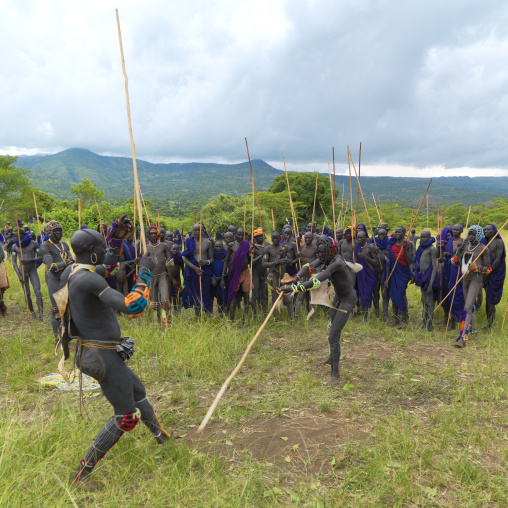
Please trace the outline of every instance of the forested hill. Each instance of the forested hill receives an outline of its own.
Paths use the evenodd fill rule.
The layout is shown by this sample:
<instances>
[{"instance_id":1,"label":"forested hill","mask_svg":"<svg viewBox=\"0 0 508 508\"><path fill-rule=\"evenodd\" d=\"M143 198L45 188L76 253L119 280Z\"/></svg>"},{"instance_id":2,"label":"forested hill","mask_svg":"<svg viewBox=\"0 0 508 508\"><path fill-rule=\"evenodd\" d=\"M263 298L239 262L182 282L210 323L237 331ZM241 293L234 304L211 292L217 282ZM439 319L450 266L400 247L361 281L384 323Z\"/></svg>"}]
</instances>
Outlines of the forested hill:
<instances>
[{"instance_id":1,"label":"forested hill","mask_svg":"<svg viewBox=\"0 0 508 508\"><path fill-rule=\"evenodd\" d=\"M238 164L180 163L157 164L138 160L139 177L143 195L159 207L176 215L202 205L210 198L221 193L238 197L251 191L251 176L248 162ZM30 178L37 183L41 190L57 198L72 199L70 187L85 178L97 183L97 187L105 191L105 199L110 201L126 199L132 196L133 182L132 162L131 158L102 156L85 149L74 148L52 155L20 156L15 165L31 170ZM508 198L508 177L483 177L479 178L461 177L435 177L429 192L429 204L435 205L461 203L476 205L487 202L497 197ZM424 193L427 181L421 178L363 177L361 181L365 197L372 199L372 192L384 202L396 202L402 204L415 204ZM281 172L261 160L252 160L257 190L266 190ZM335 187L341 191L344 183L346 200L349 195L349 177L337 174ZM356 202L356 185L353 177L353 195ZM329 178L324 173L322 178Z\"/></svg>"},{"instance_id":2,"label":"forested hill","mask_svg":"<svg viewBox=\"0 0 508 508\"><path fill-rule=\"evenodd\" d=\"M137 165L141 189L145 198L176 215L203 204L212 197L222 193L234 196L242 196L252 189L251 173L248 162L237 164L191 163L176 163L156 164L137 159ZM28 177L36 182L41 190L55 197L63 199L72 199L71 187L85 178L97 183L97 187L105 191L105 199L110 201L128 198L133 195L133 167L131 158L104 156L98 155L88 150L74 148L52 155L20 156L15 165L33 171ZM260 160L251 160L258 190L266 190L281 172Z\"/></svg>"}]
</instances>

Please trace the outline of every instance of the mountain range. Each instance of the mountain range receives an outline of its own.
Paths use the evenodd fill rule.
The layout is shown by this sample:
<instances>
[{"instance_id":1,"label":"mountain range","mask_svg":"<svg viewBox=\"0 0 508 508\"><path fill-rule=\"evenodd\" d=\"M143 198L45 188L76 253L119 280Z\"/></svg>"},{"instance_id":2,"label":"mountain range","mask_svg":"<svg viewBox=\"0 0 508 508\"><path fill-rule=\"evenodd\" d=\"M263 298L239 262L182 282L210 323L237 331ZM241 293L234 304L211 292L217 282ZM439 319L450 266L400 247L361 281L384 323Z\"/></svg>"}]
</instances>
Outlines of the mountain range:
<instances>
[{"instance_id":1,"label":"mountain range","mask_svg":"<svg viewBox=\"0 0 508 508\"><path fill-rule=\"evenodd\" d=\"M240 197L252 189L249 162L235 164L197 163L152 163L137 159L140 184L145 199L150 199L162 212L179 215L201 206L212 197L221 193ZM43 191L59 199L72 199L71 186L87 178L105 192L105 199L109 201L120 201L133 196L133 171L131 158L98 155L86 149L73 148L51 155L19 156L15 165L30 170L29 178ZM434 177L429 193L429 204L436 205L460 203L479 205L500 196L508 199L508 177L472 177ZM396 202L402 205L413 205L421 199L428 182L423 178L400 177L369 177L361 177L362 189L367 200L373 193L384 202ZM284 173L261 160L257 159L252 161L257 191L266 190L277 176ZM349 176L337 175L335 185L340 192L344 183L345 199L349 196ZM356 182L353 176L353 196L356 201ZM324 173L322 178L329 178Z\"/></svg>"}]
</instances>

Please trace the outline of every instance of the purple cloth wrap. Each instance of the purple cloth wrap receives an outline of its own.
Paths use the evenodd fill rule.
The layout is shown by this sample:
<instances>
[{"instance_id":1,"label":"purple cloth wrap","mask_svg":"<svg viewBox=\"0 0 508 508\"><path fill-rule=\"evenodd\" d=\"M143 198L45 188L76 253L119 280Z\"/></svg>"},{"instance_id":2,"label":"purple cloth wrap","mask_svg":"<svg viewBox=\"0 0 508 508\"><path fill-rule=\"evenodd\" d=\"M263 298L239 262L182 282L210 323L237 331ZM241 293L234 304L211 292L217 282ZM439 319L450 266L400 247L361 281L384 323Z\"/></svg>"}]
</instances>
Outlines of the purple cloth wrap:
<instances>
[{"instance_id":1,"label":"purple cloth wrap","mask_svg":"<svg viewBox=\"0 0 508 508\"><path fill-rule=\"evenodd\" d=\"M229 284L229 290L228 297L230 302L234 298L243 268L245 257L248 254L250 245L247 241L243 240L240 244L238 248L233 257L229 270L228 274Z\"/></svg>"},{"instance_id":2,"label":"purple cloth wrap","mask_svg":"<svg viewBox=\"0 0 508 508\"><path fill-rule=\"evenodd\" d=\"M356 277L359 297L362 305L367 308L371 308L373 297L373 291L378 279L378 274L376 270L370 268L366 260L358 257L358 256L362 251L360 244L358 242L355 247L355 251L357 255L357 263L361 264L364 269L356 273Z\"/></svg>"},{"instance_id":3,"label":"purple cloth wrap","mask_svg":"<svg viewBox=\"0 0 508 508\"><path fill-rule=\"evenodd\" d=\"M109 228L108 229L106 237L106 241L109 246L113 248L119 248L123 243L123 239L118 239L114 237L114 233L115 234L118 227L118 222L113 222Z\"/></svg>"}]
</instances>

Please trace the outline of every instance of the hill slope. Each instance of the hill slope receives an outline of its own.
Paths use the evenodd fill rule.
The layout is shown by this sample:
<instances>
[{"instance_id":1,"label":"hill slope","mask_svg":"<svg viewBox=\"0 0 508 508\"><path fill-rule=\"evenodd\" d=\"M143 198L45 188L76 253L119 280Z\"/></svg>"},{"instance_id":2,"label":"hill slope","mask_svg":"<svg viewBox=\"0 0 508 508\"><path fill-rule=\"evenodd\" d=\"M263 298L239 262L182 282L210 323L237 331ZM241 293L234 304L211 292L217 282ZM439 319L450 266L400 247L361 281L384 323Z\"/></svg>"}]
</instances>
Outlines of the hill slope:
<instances>
[{"instance_id":1,"label":"hill slope","mask_svg":"<svg viewBox=\"0 0 508 508\"><path fill-rule=\"evenodd\" d=\"M198 207L212 197L220 193L239 196L251 191L251 176L248 162L237 164L191 163L178 163L156 164L137 160L140 182L144 197L149 199L162 211L174 214L188 213L194 207ZM85 149L72 148L52 155L20 156L15 165L31 170L30 178L44 191L57 198L66 199L73 198L70 192L71 186L87 177L106 193L105 198L111 201L132 197L133 182L132 159L123 157L102 156ZM496 197L508 198L508 178L435 177L429 192L429 204L438 205L462 202L475 205L487 202ZM428 182L422 178L363 177L361 181L365 197L379 196L383 202L397 202L401 204L415 204L420 200ZM266 190L281 172L261 160L252 160L258 190ZM349 176L337 175L336 186L340 192L344 183L345 199L349 196ZM353 177L353 197L356 201L356 184Z\"/></svg>"}]
</instances>

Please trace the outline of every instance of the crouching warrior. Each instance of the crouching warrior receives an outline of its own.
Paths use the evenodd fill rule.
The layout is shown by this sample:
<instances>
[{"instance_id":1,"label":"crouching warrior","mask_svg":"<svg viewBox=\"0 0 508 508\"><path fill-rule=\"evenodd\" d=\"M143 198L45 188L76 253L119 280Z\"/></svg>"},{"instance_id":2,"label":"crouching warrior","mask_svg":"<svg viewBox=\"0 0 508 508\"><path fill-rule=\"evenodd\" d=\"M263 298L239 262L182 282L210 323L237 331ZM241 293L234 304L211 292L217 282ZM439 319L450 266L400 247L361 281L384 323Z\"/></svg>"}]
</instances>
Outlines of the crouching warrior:
<instances>
[{"instance_id":1,"label":"crouching warrior","mask_svg":"<svg viewBox=\"0 0 508 508\"><path fill-rule=\"evenodd\" d=\"M69 248L66 242L61 241L63 234L63 229L60 223L53 220L47 223L46 228L49 238L48 240L42 243L39 250L42 256L42 260L46 267L45 278L52 307L51 310L51 322L55 339L58 340L58 331L60 324L60 318L57 305L53 295L60 288L60 278L65 268L74 261L71 256Z\"/></svg>"},{"instance_id":2,"label":"crouching warrior","mask_svg":"<svg viewBox=\"0 0 508 508\"><path fill-rule=\"evenodd\" d=\"M69 356L68 342L75 337L78 341L76 361L82 372L91 376L98 381L105 396L114 408L114 416L105 423L80 464L74 481L81 486L93 486L89 478L95 465L126 431L131 431L141 419L155 437L156 441L162 445L170 435L161 428L152 406L148 400L144 386L135 373L123 363L133 354L133 339L122 338L115 311L123 312L133 319L142 315L147 305L154 261L148 252L141 258L138 281L126 298L121 293L110 288L104 278L109 272L104 266L108 267L116 264L121 253L123 237L132 234L132 224L124 216L117 222L113 223L108 234L108 248L101 233L88 229L75 232L71 239L71 245L76 256L76 264L66 269L62 276L62 288L59 293L67 291L67 306L61 331L61 342L65 357Z\"/></svg>"},{"instance_id":3,"label":"crouching warrior","mask_svg":"<svg viewBox=\"0 0 508 508\"><path fill-rule=\"evenodd\" d=\"M357 302L357 298L354 288L353 278L348 267L342 258L337 252L337 246L336 241L326 237L319 237L317 248L318 259L309 264L304 265L294 278L292 285L279 288L285 294L311 290L319 287L321 283L330 279L333 285L335 293L331 311L331 324L328 339L330 347L331 375L327 385L332 386L337 384L339 380L340 340L341 332L347 321L349 316ZM299 278L310 277L306 282L301 283ZM314 277L313 275L316 269L322 269Z\"/></svg>"}]
</instances>

